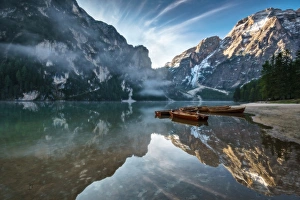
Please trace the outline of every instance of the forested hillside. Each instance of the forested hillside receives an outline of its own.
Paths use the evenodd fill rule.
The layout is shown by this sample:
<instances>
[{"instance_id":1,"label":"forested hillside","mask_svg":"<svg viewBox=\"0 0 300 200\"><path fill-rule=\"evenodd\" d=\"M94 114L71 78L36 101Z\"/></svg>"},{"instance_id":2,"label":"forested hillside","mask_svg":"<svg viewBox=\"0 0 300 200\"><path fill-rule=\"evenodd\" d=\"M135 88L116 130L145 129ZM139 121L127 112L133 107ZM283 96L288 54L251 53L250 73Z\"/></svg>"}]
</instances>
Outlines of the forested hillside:
<instances>
[{"instance_id":1,"label":"forested hillside","mask_svg":"<svg viewBox=\"0 0 300 200\"><path fill-rule=\"evenodd\" d=\"M300 98L300 50L298 51L294 60L291 58L291 54L289 50L284 50L286 51L281 52L276 55L273 55L271 59L265 62L262 66L261 78L252 81L236 89L234 95L234 100L237 101L251 101L249 102L264 100L283 100L296 98Z\"/></svg>"}]
</instances>

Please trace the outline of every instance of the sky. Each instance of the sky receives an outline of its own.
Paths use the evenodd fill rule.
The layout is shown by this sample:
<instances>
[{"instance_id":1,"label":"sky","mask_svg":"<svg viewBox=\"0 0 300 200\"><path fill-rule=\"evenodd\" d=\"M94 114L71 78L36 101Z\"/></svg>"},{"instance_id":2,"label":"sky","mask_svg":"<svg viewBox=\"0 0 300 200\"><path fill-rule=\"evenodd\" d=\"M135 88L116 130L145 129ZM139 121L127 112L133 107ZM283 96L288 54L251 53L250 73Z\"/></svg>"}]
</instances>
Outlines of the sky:
<instances>
[{"instance_id":1,"label":"sky","mask_svg":"<svg viewBox=\"0 0 300 200\"><path fill-rule=\"evenodd\" d=\"M190 48L195 46L202 40L208 37L214 36L218 36L223 40L238 21L252 14L270 7L277 8L284 10L288 9L292 9L296 10L300 8L300 0L77 0L78 4L90 15L95 19L114 26L120 34L124 36L129 44L136 46L141 45L147 47L152 63L152 68L156 68L163 67L166 63L171 61L175 56Z\"/></svg>"}]
</instances>

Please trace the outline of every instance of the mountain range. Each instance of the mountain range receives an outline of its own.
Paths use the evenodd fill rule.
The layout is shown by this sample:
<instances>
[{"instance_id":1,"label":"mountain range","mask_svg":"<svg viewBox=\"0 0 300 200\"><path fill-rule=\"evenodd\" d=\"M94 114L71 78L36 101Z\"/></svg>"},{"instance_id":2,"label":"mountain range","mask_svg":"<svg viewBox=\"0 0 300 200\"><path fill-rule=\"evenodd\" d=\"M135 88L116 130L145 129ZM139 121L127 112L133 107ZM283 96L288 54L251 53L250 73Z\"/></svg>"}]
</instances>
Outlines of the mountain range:
<instances>
[{"instance_id":1,"label":"mountain range","mask_svg":"<svg viewBox=\"0 0 300 200\"><path fill-rule=\"evenodd\" d=\"M0 17L0 48L0 99L11 100L15 99L22 100L110 100L115 101L126 100L176 100L200 98L200 99L231 98L230 94L235 88L260 77L261 65L275 53L288 48L293 54L300 48L300 10L283 10L270 8L240 20L223 40L216 36L204 39L198 45L187 50L159 69L152 69L148 49L143 46L133 46L127 43L126 39L112 26L100 21L95 20L79 7L75 0L43 0L38 2L31 0L9 1L1 2Z\"/></svg>"},{"instance_id":2,"label":"mountain range","mask_svg":"<svg viewBox=\"0 0 300 200\"><path fill-rule=\"evenodd\" d=\"M169 68L169 72L168 77L176 86L186 93L192 96L198 95L201 96L208 90L228 95L234 89L252 80L260 77L263 63L270 59L272 55L288 49L291 53L293 57L300 48L300 8L296 11L292 10L284 10L269 8L268 9L258 12L239 21L237 23L224 39L221 39L217 36L210 37L202 40L197 46L193 47L174 57L171 61L167 63L165 67Z\"/></svg>"},{"instance_id":3,"label":"mountain range","mask_svg":"<svg viewBox=\"0 0 300 200\"><path fill-rule=\"evenodd\" d=\"M148 55L148 51L145 47L129 45L124 37L119 34L114 27L103 22L95 20L79 7L75 0L45 0L41 1L25 0L18 1L14 0L1 3L0 16L0 43L2 51L0 57L1 95L1 99L12 99L31 100L35 99L44 100L66 99L71 100L115 100L126 99L132 91L130 84L134 84L136 91L142 91L142 80L148 79L154 71L151 67L151 61Z\"/></svg>"}]
</instances>

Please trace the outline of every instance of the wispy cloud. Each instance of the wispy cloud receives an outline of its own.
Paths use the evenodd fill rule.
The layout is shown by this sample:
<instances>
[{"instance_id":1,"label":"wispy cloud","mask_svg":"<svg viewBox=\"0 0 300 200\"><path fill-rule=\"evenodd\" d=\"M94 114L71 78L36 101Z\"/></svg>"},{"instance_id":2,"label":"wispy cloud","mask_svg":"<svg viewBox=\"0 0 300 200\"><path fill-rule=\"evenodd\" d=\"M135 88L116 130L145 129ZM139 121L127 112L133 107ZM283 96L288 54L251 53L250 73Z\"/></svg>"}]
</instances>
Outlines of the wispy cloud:
<instances>
[{"instance_id":1,"label":"wispy cloud","mask_svg":"<svg viewBox=\"0 0 300 200\"><path fill-rule=\"evenodd\" d=\"M142 32L143 38L143 44L150 50L149 53L152 60L153 67L162 67L167 61L171 61L172 58L176 55L187 49L196 45L194 40L200 41L201 37L201 33L197 33L195 39L192 38L195 33L189 32L189 26L190 26L202 20L214 15L219 12L223 10L231 8L234 5L224 5L224 6L208 11L197 16L189 19L181 23L170 26L163 26L144 29L143 34ZM191 38L187 42L187 38Z\"/></svg>"},{"instance_id":2,"label":"wispy cloud","mask_svg":"<svg viewBox=\"0 0 300 200\"><path fill-rule=\"evenodd\" d=\"M167 13L176 8L182 4L187 2L191 0L179 0L171 4L166 7L160 12L159 12L157 16L156 16L152 19L145 22L145 26L149 26L154 22L160 17Z\"/></svg>"},{"instance_id":3,"label":"wispy cloud","mask_svg":"<svg viewBox=\"0 0 300 200\"><path fill-rule=\"evenodd\" d=\"M198 22L200 20L216 14L217 13L221 11L232 7L232 5L225 5L225 6L214 9L204 13L192 18L181 23L167 28L162 31L165 32L182 32L180 31L185 30L186 27L192 25L194 23Z\"/></svg>"},{"instance_id":4,"label":"wispy cloud","mask_svg":"<svg viewBox=\"0 0 300 200\"><path fill-rule=\"evenodd\" d=\"M159 17L172 10L180 5L189 1L190 0L179 0L171 4L164 9L159 13L157 17Z\"/></svg>"},{"instance_id":5,"label":"wispy cloud","mask_svg":"<svg viewBox=\"0 0 300 200\"><path fill-rule=\"evenodd\" d=\"M197 0L175 0L171 3L166 5L166 2L157 5L158 1L146 0L141 1L137 0L124 1L122 0L113 0L108 2L104 0L91 0L95 2L104 2L98 6L90 7L93 11L96 19L103 21L116 27L119 33L125 37L129 44L138 45L143 45L149 49L149 54L154 68L161 67L175 56L183 51L196 45L202 39L207 36L201 30L201 24L204 25L209 21L211 25L203 27L203 30L213 27L212 22L215 20L221 21L217 16L225 10L237 6L232 3L225 5L221 3L212 3L208 6L204 5L198 9L191 9L183 4L187 4L201 6L202 4ZM186 11L191 10L191 12L180 12L180 10ZM85 3L85 0L78 0ZM214 9L209 10L209 7Z\"/></svg>"}]
</instances>

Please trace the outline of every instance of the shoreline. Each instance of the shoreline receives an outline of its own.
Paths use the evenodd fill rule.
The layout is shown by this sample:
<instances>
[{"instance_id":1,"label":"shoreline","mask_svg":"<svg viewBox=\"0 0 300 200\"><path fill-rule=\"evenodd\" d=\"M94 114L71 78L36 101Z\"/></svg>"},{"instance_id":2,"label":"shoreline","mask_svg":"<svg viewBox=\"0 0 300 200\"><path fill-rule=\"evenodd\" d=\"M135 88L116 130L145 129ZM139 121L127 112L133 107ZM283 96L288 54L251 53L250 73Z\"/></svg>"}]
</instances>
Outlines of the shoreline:
<instances>
[{"instance_id":1,"label":"shoreline","mask_svg":"<svg viewBox=\"0 0 300 200\"><path fill-rule=\"evenodd\" d=\"M281 104L259 103L250 103L241 105L246 106L245 113L253 114L255 116L252 116L253 122L261 124L267 126L272 127L272 129L262 129L268 134L274 137L284 141L293 142L300 144L300 104Z\"/></svg>"}]
</instances>

